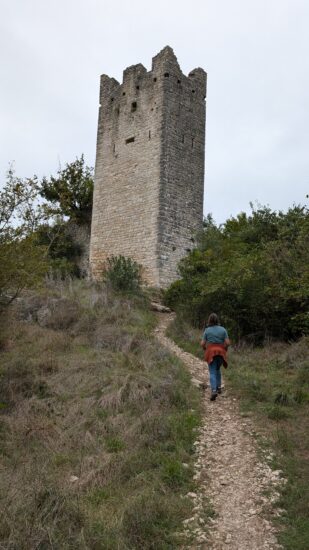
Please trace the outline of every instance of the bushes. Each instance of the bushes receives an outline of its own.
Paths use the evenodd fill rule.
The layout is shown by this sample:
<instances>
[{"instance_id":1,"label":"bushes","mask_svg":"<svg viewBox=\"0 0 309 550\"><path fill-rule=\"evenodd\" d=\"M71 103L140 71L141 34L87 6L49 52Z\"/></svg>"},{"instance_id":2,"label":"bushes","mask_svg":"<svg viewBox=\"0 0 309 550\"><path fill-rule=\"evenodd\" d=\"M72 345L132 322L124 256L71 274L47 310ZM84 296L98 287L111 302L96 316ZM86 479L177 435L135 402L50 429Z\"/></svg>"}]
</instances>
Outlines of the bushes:
<instances>
[{"instance_id":1,"label":"bushes","mask_svg":"<svg viewBox=\"0 0 309 550\"><path fill-rule=\"evenodd\" d=\"M253 210L251 216L243 214L229 220L218 228L208 216L203 233L199 237L198 248L190 253L180 264L179 269L181 279L173 284L166 292L164 301L194 325L201 326L212 310L218 312L222 323L228 327L234 340L243 338L254 343L260 343L266 338L273 337L286 339L295 338L308 333L309 283L309 211L304 207L292 207L286 214L273 212L266 208Z\"/></svg>"},{"instance_id":2,"label":"bushes","mask_svg":"<svg viewBox=\"0 0 309 550\"><path fill-rule=\"evenodd\" d=\"M123 291L136 292L140 289L141 279L141 266L136 262L130 258L129 259L121 255L117 256L114 256L107 258L104 274L104 279L109 282L114 290Z\"/></svg>"}]
</instances>

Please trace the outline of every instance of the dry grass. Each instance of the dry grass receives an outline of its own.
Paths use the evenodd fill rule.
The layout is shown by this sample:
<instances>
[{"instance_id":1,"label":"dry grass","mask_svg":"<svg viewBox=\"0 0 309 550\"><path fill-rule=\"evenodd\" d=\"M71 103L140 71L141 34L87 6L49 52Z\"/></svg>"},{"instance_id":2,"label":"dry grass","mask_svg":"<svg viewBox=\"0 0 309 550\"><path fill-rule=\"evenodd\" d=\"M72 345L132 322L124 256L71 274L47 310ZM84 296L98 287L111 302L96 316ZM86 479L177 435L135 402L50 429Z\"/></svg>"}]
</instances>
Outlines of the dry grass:
<instances>
[{"instance_id":1,"label":"dry grass","mask_svg":"<svg viewBox=\"0 0 309 550\"><path fill-rule=\"evenodd\" d=\"M190 384L189 376L178 361L172 357L153 340L151 333L155 321L143 296L128 297L114 295L104 287L61 282L46 289L38 296L27 296L12 311L1 328L0 375L0 496L1 502L0 533L1 549L15 550L59 548L66 549L158 549L175 548L181 543L174 534L190 511L190 501L179 497L192 489L192 469L183 468L182 463L191 463L195 428L198 423L199 398ZM48 308L48 322L43 327L37 324L42 308Z\"/></svg>"}]
</instances>

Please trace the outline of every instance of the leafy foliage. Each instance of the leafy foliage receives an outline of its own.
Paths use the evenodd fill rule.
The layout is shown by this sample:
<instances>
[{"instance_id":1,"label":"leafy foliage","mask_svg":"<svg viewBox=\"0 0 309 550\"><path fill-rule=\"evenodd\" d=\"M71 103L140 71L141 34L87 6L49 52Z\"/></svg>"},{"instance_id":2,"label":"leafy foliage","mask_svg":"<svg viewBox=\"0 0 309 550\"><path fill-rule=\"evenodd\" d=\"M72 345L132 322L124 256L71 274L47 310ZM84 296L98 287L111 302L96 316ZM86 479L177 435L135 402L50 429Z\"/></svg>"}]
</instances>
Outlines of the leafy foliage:
<instances>
[{"instance_id":1,"label":"leafy foliage","mask_svg":"<svg viewBox=\"0 0 309 550\"><path fill-rule=\"evenodd\" d=\"M141 282L141 266L136 262L130 258L120 255L118 256L114 256L107 258L104 274L104 279L109 282L114 290L136 292L139 290Z\"/></svg>"},{"instance_id":2,"label":"leafy foliage","mask_svg":"<svg viewBox=\"0 0 309 550\"><path fill-rule=\"evenodd\" d=\"M218 227L213 221L211 215L207 217L203 231L199 237L198 247L187 256L179 265L181 279L172 284L165 296L166 303L184 315L194 324L200 326L211 311L218 311L224 324L230 327L234 339L245 337L255 342L261 341L267 337L292 338L309 333L309 274L308 270L309 258L309 223L308 208L295 206L286 213L281 212L277 213L266 207L260 207L249 215L242 213Z\"/></svg>"},{"instance_id":3,"label":"leafy foliage","mask_svg":"<svg viewBox=\"0 0 309 550\"><path fill-rule=\"evenodd\" d=\"M33 235L41 220L41 213L36 204L39 186L36 177L23 179L16 177L11 166L8 171L5 184L0 193L0 255L1 259L0 268L0 306L6 305L11 302L23 288L35 285L39 282L46 271L47 266L44 247L36 245Z\"/></svg>"},{"instance_id":4,"label":"leafy foliage","mask_svg":"<svg viewBox=\"0 0 309 550\"><path fill-rule=\"evenodd\" d=\"M77 223L90 223L92 208L93 186L93 169L85 165L84 157L83 155L67 165L63 169L59 169L56 177L52 176L48 179L44 178L41 184L40 191L41 196L54 205L52 213L67 216L73 221Z\"/></svg>"},{"instance_id":5,"label":"leafy foliage","mask_svg":"<svg viewBox=\"0 0 309 550\"><path fill-rule=\"evenodd\" d=\"M79 257L81 253L81 247L74 240L67 230L67 223L63 222L63 220L58 220L54 225L42 224L40 225L35 234L35 238L37 245L47 247L47 250L49 262L49 270L55 275L64 278L68 275L79 277L80 275L79 269L76 261Z\"/></svg>"}]
</instances>

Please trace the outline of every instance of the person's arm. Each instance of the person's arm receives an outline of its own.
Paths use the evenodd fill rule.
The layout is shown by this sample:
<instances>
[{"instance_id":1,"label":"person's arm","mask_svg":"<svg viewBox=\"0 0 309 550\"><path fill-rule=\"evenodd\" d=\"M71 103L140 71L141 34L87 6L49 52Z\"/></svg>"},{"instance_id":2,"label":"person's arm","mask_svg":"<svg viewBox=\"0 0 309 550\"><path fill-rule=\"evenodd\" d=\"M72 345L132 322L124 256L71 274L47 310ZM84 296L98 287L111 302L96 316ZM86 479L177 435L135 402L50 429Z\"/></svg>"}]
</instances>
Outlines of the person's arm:
<instances>
[{"instance_id":1,"label":"person's arm","mask_svg":"<svg viewBox=\"0 0 309 550\"><path fill-rule=\"evenodd\" d=\"M223 344L226 350L227 350L231 343L229 338L228 335L227 331L225 329L225 337L224 342Z\"/></svg>"},{"instance_id":2,"label":"person's arm","mask_svg":"<svg viewBox=\"0 0 309 550\"><path fill-rule=\"evenodd\" d=\"M202 339L200 342L201 347L204 349L206 349L207 345L207 344L206 340Z\"/></svg>"},{"instance_id":3,"label":"person's arm","mask_svg":"<svg viewBox=\"0 0 309 550\"><path fill-rule=\"evenodd\" d=\"M206 349L207 345L207 343L206 330L205 330L201 341L200 342L201 347L204 349Z\"/></svg>"},{"instance_id":4,"label":"person's arm","mask_svg":"<svg viewBox=\"0 0 309 550\"><path fill-rule=\"evenodd\" d=\"M226 350L227 350L231 343L229 338L227 338L229 337L225 338L224 343L225 344L223 344Z\"/></svg>"}]
</instances>

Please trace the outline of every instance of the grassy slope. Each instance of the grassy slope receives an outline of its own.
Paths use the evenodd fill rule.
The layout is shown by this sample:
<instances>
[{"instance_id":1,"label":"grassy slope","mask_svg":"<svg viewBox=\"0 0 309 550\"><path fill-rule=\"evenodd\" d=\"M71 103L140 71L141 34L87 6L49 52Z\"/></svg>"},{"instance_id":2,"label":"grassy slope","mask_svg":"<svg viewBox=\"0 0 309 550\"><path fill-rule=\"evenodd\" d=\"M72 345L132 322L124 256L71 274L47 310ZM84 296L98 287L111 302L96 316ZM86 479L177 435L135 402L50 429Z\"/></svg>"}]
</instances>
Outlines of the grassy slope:
<instances>
[{"instance_id":1,"label":"grassy slope","mask_svg":"<svg viewBox=\"0 0 309 550\"><path fill-rule=\"evenodd\" d=\"M0 497L1 501L0 530L1 548L18 550L58 548L67 549L158 549L176 548L180 542L175 532L180 531L182 520L190 514L191 501L181 496L192 490L192 460L194 429L199 423L199 397L182 365L155 341L151 335L155 322L144 299L114 296L105 289L75 285L45 290L42 295L29 298L19 306L19 316L35 318L37 309L55 300L48 327L42 328L35 322L17 320L16 311L2 328L0 358Z\"/></svg>"},{"instance_id":2,"label":"grassy slope","mask_svg":"<svg viewBox=\"0 0 309 550\"><path fill-rule=\"evenodd\" d=\"M270 344L262 348L246 348L235 350L230 353L230 366L224 374L228 385L239 396L244 413L254 415L259 432L265 437L268 444L275 452L273 463L274 468L281 469L288 481L282 490L279 506L286 511L280 519L281 526L280 541L287 550L307 550L309 546L309 470L308 466L309 450L309 339L304 339L297 343L291 344ZM198 346L201 333L178 320L169 329L170 336L186 350L201 357L201 352Z\"/></svg>"}]
</instances>

